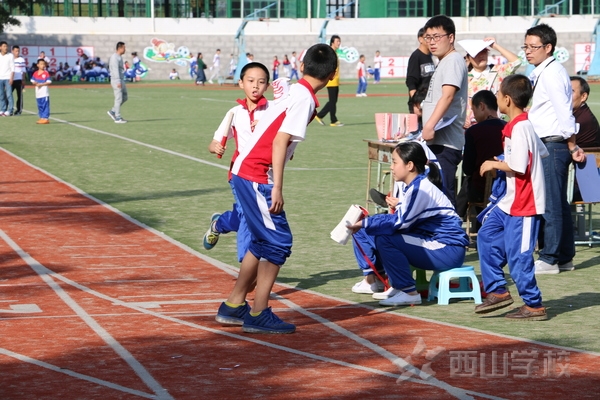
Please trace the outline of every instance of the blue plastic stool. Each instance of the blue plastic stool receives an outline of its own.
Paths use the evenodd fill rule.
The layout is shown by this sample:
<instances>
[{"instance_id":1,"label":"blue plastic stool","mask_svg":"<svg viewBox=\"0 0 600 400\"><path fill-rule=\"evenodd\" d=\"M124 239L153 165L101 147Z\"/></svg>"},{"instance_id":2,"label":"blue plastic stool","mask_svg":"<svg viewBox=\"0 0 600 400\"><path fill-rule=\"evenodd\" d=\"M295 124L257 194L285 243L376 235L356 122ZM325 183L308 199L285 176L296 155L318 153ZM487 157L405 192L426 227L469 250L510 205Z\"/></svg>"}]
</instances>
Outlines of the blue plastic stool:
<instances>
[{"instance_id":1,"label":"blue plastic stool","mask_svg":"<svg viewBox=\"0 0 600 400\"><path fill-rule=\"evenodd\" d=\"M89 82L94 82L96 81L95 77L88 77L87 80Z\"/></svg>"},{"instance_id":2,"label":"blue plastic stool","mask_svg":"<svg viewBox=\"0 0 600 400\"><path fill-rule=\"evenodd\" d=\"M473 298L476 305L482 303L479 282L474 270L473 266L465 266L440 272L434 272L429 284L429 288L428 301L432 301L437 296L439 305L448 305L451 298ZM454 278L459 278L459 287L450 290L450 281Z\"/></svg>"},{"instance_id":3,"label":"blue plastic stool","mask_svg":"<svg viewBox=\"0 0 600 400\"><path fill-rule=\"evenodd\" d=\"M97 81L100 82L105 82L105 77L101 76L99 77L98 77Z\"/></svg>"}]
</instances>

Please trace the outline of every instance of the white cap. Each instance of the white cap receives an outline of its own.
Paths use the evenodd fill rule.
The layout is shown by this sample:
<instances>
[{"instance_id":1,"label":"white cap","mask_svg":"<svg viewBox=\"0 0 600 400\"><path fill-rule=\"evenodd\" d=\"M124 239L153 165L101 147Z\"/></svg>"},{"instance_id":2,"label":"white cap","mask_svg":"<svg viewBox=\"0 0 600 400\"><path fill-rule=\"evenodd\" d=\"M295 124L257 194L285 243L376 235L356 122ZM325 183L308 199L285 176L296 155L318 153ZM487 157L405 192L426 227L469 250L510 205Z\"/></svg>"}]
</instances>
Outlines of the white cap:
<instances>
[{"instance_id":1,"label":"white cap","mask_svg":"<svg viewBox=\"0 0 600 400\"><path fill-rule=\"evenodd\" d=\"M462 40L457 42L471 57L475 57L482 51L493 44L495 41L491 40L486 41L478 39L468 39L466 40Z\"/></svg>"}]
</instances>

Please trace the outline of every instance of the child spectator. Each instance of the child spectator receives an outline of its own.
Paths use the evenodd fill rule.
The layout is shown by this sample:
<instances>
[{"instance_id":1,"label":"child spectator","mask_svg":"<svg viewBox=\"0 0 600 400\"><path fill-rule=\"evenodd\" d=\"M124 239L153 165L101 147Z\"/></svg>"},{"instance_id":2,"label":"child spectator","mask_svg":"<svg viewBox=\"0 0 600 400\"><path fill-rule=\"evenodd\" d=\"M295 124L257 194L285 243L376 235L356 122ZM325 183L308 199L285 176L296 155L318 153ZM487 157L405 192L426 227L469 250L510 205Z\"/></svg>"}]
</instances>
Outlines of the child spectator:
<instances>
[{"instance_id":1,"label":"child spectator","mask_svg":"<svg viewBox=\"0 0 600 400\"><path fill-rule=\"evenodd\" d=\"M179 80L180 78L178 73L175 68L173 68L169 75L169 79L172 80Z\"/></svg>"},{"instance_id":2,"label":"child spectator","mask_svg":"<svg viewBox=\"0 0 600 400\"><path fill-rule=\"evenodd\" d=\"M207 66L204 62L202 53L199 52L196 59L197 63L196 70L196 79L195 84L204 86L206 81L205 68L206 70Z\"/></svg>"},{"instance_id":3,"label":"child spectator","mask_svg":"<svg viewBox=\"0 0 600 400\"><path fill-rule=\"evenodd\" d=\"M299 80L298 69L298 62L295 51L292 51L292 56L290 60L290 65L291 69L290 76L289 75L290 80L296 78L294 79Z\"/></svg>"},{"instance_id":4,"label":"child spectator","mask_svg":"<svg viewBox=\"0 0 600 400\"><path fill-rule=\"evenodd\" d=\"M461 191L457 197L457 213L464 218L469 203L483 203L486 179L479 174L480 168L484 161L489 160L503 152L502 137L502 131L506 123L498 117L498 105L495 94L489 90L480 90L472 97L472 111L477 123L468 128L465 133L465 145L463 153L463 172L466 176Z\"/></svg>"},{"instance_id":5,"label":"child spectator","mask_svg":"<svg viewBox=\"0 0 600 400\"><path fill-rule=\"evenodd\" d=\"M294 333L295 325L284 322L276 316L268 305L269 296L280 269L291 252L292 236L283 207L283 180L285 163L292 155L297 143L305 138L307 124L311 121L318 103L315 94L333 78L337 65L337 56L330 46L318 44L311 47L304 57L303 68L304 78L290 87L290 95L269 109L262 117L256 127L251 140L241 151L232 168L232 180L251 235L249 250L243 259L235 286L228 298L219 308L218 317L227 317L241 325L244 332L253 333ZM246 301L246 295L256 280L256 289L252 311Z\"/></svg>"},{"instance_id":6,"label":"child spectator","mask_svg":"<svg viewBox=\"0 0 600 400\"><path fill-rule=\"evenodd\" d=\"M379 50L377 50L375 54L373 68L374 85L380 83L380 72L382 67L383 59L381 55Z\"/></svg>"},{"instance_id":7,"label":"child spectator","mask_svg":"<svg viewBox=\"0 0 600 400\"><path fill-rule=\"evenodd\" d=\"M269 106L269 102L263 95L269 86L269 70L262 63L254 63L245 64L240 73L239 87L244 90L245 100L236 100L240 104L230 109L217 130L209 146L209 152L223 156L226 148L221 143L224 131L229 139L234 139L237 147L232 154L231 166L240 152L251 139L256 125ZM230 171L228 178L234 197L233 211L227 211L222 214L213 214L209 228L203 239L204 248L210 250L217 244L220 233L237 232L238 261L241 262L248 249L250 238L245 219L238 201ZM217 322L227 323L232 320L225 316L217 316ZM229 113L233 113L234 117L228 131L226 125Z\"/></svg>"},{"instance_id":8,"label":"child spectator","mask_svg":"<svg viewBox=\"0 0 600 400\"><path fill-rule=\"evenodd\" d=\"M279 69L280 63L277 56L274 56L273 67L273 81L279 78Z\"/></svg>"},{"instance_id":9,"label":"child spectator","mask_svg":"<svg viewBox=\"0 0 600 400\"><path fill-rule=\"evenodd\" d=\"M504 162L496 161L487 161L482 164L480 174L497 169L506 172L506 194L488 214L478 234L477 243L484 288L488 295L483 303L475 307L475 313L482 314L512 305L513 300L506 287L507 283L502 268L508 264L510 274L525 304L516 311L505 315L508 319L527 321L547 319L546 309L542 306L542 296L536 282L533 253L535 246L542 216L545 211L545 190L544 171L541 158L548 156L548 151L535 132L526 112L523 111L531 99L533 92L529 79L522 75L513 75L505 78L497 94L498 103L500 111L509 117L510 121L503 130L504 142Z\"/></svg>"},{"instance_id":10,"label":"child spectator","mask_svg":"<svg viewBox=\"0 0 600 400\"><path fill-rule=\"evenodd\" d=\"M282 62L284 71L284 77L289 78L290 78L291 72L291 63L286 53Z\"/></svg>"},{"instance_id":11,"label":"child spectator","mask_svg":"<svg viewBox=\"0 0 600 400\"><path fill-rule=\"evenodd\" d=\"M233 53L230 54L230 58L229 67L228 76L233 78L234 75L237 67L237 63Z\"/></svg>"},{"instance_id":12,"label":"child spectator","mask_svg":"<svg viewBox=\"0 0 600 400\"><path fill-rule=\"evenodd\" d=\"M367 87L367 80L365 63L365 56L361 54L356 68L358 72L358 85L357 90L356 97L367 97L366 91Z\"/></svg>"},{"instance_id":13,"label":"child spectator","mask_svg":"<svg viewBox=\"0 0 600 400\"><path fill-rule=\"evenodd\" d=\"M373 293L373 298L380 300L379 305L390 306L421 304L421 297L416 289L410 266L422 269L440 271L460 267L464 260L467 246L469 241L462 227L462 222L456 213L452 204L441 190L441 177L436 164L429 162L421 143L410 141L399 144L393 151L391 170L394 181L405 184L398 200L394 214L375 214L347 227L353 231L356 260L364 273L370 267L364 258L363 253L372 255L370 261L375 267L384 269L391 282L391 287L383 293Z\"/></svg>"},{"instance_id":14,"label":"child spectator","mask_svg":"<svg viewBox=\"0 0 600 400\"><path fill-rule=\"evenodd\" d=\"M37 70L32 74L31 82L35 87L36 97L38 109L38 113L40 118L37 122L37 124L49 124L50 107L49 94L49 90L48 86L52 83L49 73L46 69L47 65L44 59L39 59L37 63Z\"/></svg>"},{"instance_id":15,"label":"child spectator","mask_svg":"<svg viewBox=\"0 0 600 400\"><path fill-rule=\"evenodd\" d=\"M192 60L190 63L189 70L189 74L191 79L193 79L196 77L197 69L197 61L195 57L194 57L192 53L190 53L190 56Z\"/></svg>"}]
</instances>

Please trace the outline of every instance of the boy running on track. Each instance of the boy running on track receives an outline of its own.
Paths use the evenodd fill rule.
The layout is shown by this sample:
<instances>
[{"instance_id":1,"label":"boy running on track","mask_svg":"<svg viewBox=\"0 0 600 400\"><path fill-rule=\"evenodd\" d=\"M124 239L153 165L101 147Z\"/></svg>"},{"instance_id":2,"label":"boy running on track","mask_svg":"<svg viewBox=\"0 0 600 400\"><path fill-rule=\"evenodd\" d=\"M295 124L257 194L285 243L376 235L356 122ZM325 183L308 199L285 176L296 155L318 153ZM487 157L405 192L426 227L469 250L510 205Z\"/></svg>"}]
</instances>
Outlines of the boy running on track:
<instances>
[{"instance_id":1,"label":"boy running on track","mask_svg":"<svg viewBox=\"0 0 600 400\"><path fill-rule=\"evenodd\" d=\"M337 55L331 47L323 44L317 44L308 49L300 68L305 77L291 87L289 96L269 109L263 116L256 127L250 143L242 149L232 168L232 180L251 235L249 250L243 259L236 284L228 298L219 308L216 319L220 323L240 325L245 333L294 333L296 326L279 319L268 306L269 297L280 268L291 253L292 236L283 207L284 203L282 194L285 163L291 158L297 142L304 140L307 126L314 117L318 103L315 94L324 87L334 75L337 67ZM246 297L256 279L256 289L252 311Z\"/></svg>"},{"instance_id":2,"label":"boy running on track","mask_svg":"<svg viewBox=\"0 0 600 400\"><path fill-rule=\"evenodd\" d=\"M269 86L269 70L262 64L255 61L244 66L240 74L239 87L244 90L245 96L244 100L238 99L238 105L230 109L217 130L209 146L209 152L222 156L227 148L220 143L225 134L228 140L233 138L236 144L236 148L232 156L231 165L234 163L241 149L249 142L257 123L269 106L269 102L263 95ZM231 180L231 170L228 179L231 186L235 202L232 211L227 211L222 214L215 213L211 218L210 226L203 239L204 249L211 250L217 243L220 233L237 232L238 259L240 263L248 249L250 238L242 211L238 202L235 189ZM229 113L234 113L231 126L227 126Z\"/></svg>"}]
</instances>

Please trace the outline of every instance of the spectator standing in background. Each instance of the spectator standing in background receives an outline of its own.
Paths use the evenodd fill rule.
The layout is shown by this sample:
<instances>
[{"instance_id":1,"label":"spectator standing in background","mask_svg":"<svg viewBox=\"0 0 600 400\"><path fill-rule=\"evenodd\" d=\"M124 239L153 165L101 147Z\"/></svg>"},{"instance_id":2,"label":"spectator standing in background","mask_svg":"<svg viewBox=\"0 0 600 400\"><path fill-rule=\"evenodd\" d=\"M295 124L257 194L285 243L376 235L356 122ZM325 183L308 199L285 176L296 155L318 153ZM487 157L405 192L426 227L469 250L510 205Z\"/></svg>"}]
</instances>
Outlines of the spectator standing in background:
<instances>
[{"instance_id":1,"label":"spectator standing in background","mask_svg":"<svg viewBox=\"0 0 600 400\"><path fill-rule=\"evenodd\" d=\"M8 45L6 41L1 41L0 44L0 116L12 116L13 104L12 85L14 77L14 59L13 54L8 51Z\"/></svg>"},{"instance_id":2,"label":"spectator standing in background","mask_svg":"<svg viewBox=\"0 0 600 400\"><path fill-rule=\"evenodd\" d=\"M418 32L418 36L419 46L411 55L408 62L407 71L406 84L409 90L409 99L408 104L410 113L413 113L412 97L422 84L433 75L435 68L430 50L428 44L424 41L425 29L421 28Z\"/></svg>"},{"instance_id":3,"label":"spectator standing in background","mask_svg":"<svg viewBox=\"0 0 600 400\"><path fill-rule=\"evenodd\" d=\"M111 56L109 62L111 85L113 89L114 97L114 105L112 109L107 112L114 122L122 124L128 122L121 117L120 109L122 104L127 101L128 97L124 74L124 66L122 56L126 51L125 43L119 41L116 46L116 51Z\"/></svg>"},{"instance_id":4,"label":"spectator standing in background","mask_svg":"<svg viewBox=\"0 0 600 400\"><path fill-rule=\"evenodd\" d=\"M383 57L380 55L380 51L378 49L375 53L373 68L374 70L373 77L374 75L374 82L372 83L376 84L380 82L380 74L382 66L383 61Z\"/></svg>"},{"instance_id":5,"label":"spectator standing in background","mask_svg":"<svg viewBox=\"0 0 600 400\"><path fill-rule=\"evenodd\" d=\"M213 83L212 79L216 77L219 78L220 74L220 53L221 53L220 49L217 49L215 55L214 53L212 65L210 68L211 72L211 75L209 79L208 78L208 83Z\"/></svg>"},{"instance_id":6,"label":"spectator standing in background","mask_svg":"<svg viewBox=\"0 0 600 400\"><path fill-rule=\"evenodd\" d=\"M585 159L585 154L575 143L576 126L572 111L572 90L569 75L565 69L553 56L557 40L556 32L547 24L541 24L527 30L522 48L529 63L536 66L529 77L533 85L532 104L528 114L528 118L538 136L546 146L550 155L542 159L544 170L546 198L546 206L538 242L540 250L538 259L535 263L535 274L557 274L561 271L570 271L574 269L572 261L575 254L574 236L571 210L567 197L567 188L568 170L572 161L580 162Z\"/></svg>"},{"instance_id":7,"label":"spectator standing in background","mask_svg":"<svg viewBox=\"0 0 600 400\"><path fill-rule=\"evenodd\" d=\"M25 87L25 83L27 79L27 66L24 58L20 56L20 47L16 44L12 49L13 59L14 57L14 76L12 86L12 92L16 91L16 98L14 114L12 115L21 115L23 108L23 96L22 94Z\"/></svg>"}]
</instances>

